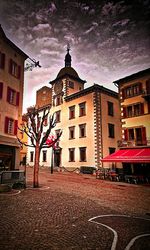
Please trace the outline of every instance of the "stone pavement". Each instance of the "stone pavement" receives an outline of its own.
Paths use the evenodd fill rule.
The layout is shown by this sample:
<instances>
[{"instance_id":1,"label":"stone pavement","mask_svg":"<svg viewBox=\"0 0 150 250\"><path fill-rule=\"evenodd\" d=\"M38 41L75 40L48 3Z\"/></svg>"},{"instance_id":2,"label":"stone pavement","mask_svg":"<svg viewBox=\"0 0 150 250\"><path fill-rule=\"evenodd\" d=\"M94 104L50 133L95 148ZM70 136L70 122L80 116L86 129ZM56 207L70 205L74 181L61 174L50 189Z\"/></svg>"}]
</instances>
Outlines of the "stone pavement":
<instances>
[{"instance_id":1,"label":"stone pavement","mask_svg":"<svg viewBox=\"0 0 150 250\"><path fill-rule=\"evenodd\" d=\"M0 194L0 249L21 250L77 249L84 249L119 250L124 249L129 244L128 248L133 250L138 249L146 250L150 249L150 206L150 188L145 186L141 186L122 183L107 182L102 180L97 180L95 176L78 174L65 172L55 172L51 175L49 169L45 170L40 170L40 189L32 189L32 182L33 172L32 168L27 168L27 190L15 191L5 194ZM116 233L118 237L115 237Z\"/></svg>"}]
</instances>

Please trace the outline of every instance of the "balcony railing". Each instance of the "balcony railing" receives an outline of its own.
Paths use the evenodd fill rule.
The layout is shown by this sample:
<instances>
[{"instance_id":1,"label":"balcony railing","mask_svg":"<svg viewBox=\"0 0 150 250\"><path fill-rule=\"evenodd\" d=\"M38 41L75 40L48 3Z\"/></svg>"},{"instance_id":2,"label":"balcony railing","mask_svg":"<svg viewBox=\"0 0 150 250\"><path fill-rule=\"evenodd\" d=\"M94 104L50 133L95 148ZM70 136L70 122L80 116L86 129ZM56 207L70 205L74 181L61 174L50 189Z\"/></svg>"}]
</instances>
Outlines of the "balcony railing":
<instances>
[{"instance_id":1,"label":"balcony railing","mask_svg":"<svg viewBox=\"0 0 150 250\"><path fill-rule=\"evenodd\" d=\"M150 146L150 138L146 138L146 140L118 140L118 146L119 148L124 147L128 147L143 146Z\"/></svg>"}]
</instances>

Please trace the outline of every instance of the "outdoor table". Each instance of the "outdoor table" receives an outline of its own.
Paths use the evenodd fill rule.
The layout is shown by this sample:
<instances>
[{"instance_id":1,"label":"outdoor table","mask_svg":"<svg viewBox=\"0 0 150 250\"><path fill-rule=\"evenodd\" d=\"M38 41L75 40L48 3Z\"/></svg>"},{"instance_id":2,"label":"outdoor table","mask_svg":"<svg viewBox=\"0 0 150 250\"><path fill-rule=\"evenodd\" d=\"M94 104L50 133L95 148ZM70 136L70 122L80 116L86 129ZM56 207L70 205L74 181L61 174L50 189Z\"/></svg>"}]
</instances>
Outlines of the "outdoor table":
<instances>
[{"instance_id":1,"label":"outdoor table","mask_svg":"<svg viewBox=\"0 0 150 250\"><path fill-rule=\"evenodd\" d=\"M140 183L144 183L144 176L140 175L125 175L125 181L131 183L137 184Z\"/></svg>"}]
</instances>

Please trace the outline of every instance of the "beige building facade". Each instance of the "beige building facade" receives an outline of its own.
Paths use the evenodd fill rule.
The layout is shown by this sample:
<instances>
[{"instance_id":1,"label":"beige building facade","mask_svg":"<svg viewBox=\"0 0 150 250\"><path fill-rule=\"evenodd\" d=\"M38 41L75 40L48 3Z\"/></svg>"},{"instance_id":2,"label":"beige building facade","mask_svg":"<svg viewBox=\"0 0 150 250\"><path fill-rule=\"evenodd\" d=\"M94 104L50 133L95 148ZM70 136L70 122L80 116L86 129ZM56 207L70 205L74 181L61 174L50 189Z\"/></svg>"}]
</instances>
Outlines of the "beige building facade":
<instances>
[{"instance_id":1,"label":"beige building facade","mask_svg":"<svg viewBox=\"0 0 150 250\"><path fill-rule=\"evenodd\" d=\"M17 140L17 136L22 136L18 133L17 128L21 124L22 120L22 107L23 99L24 77L24 62L28 56L21 50L10 40L6 36L1 26L0 27L0 163L1 169L11 170L19 167L20 157L20 147Z\"/></svg>"},{"instance_id":2,"label":"beige building facade","mask_svg":"<svg viewBox=\"0 0 150 250\"><path fill-rule=\"evenodd\" d=\"M76 71L71 66L71 57L68 50L65 59L65 67L60 70L56 78L50 82L52 94L51 107L51 114L55 113L56 121L56 126L53 132L54 135L61 130L63 131L59 143L54 151L54 166L59 167L64 167L67 169L74 169L79 168L82 166L94 166L98 168L105 167L109 168L113 165L109 163L101 164L101 159L108 154L114 152L117 148L117 142L121 137L121 130L119 106L118 95L117 93L97 84L87 88L84 87L86 81L81 79ZM49 148L46 153L47 157L43 163L43 156L45 157L43 152L41 152L41 156L40 165L51 166L51 151ZM28 157L27 161L29 165L33 165L33 156L34 152L28 147ZM36 94L41 93L42 89Z\"/></svg>"}]
</instances>

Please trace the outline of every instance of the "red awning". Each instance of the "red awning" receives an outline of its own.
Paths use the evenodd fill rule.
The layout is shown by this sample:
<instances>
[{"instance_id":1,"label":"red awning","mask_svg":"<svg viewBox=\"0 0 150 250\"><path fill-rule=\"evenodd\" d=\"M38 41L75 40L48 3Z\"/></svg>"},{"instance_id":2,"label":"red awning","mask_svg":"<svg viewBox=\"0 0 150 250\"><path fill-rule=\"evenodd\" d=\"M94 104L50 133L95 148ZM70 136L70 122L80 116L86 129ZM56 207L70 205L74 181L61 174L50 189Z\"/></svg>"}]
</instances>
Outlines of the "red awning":
<instances>
[{"instance_id":1,"label":"red awning","mask_svg":"<svg viewBox=\"0 0 150 250\"><path fill-rule=\"evenodd\" d=\"M103 159L102 158L102 162L118 162L135 163L150 163L150 148L142 148L140 149L121 149L110 155L109 155Z\"/></svg>"}]
</instances>

